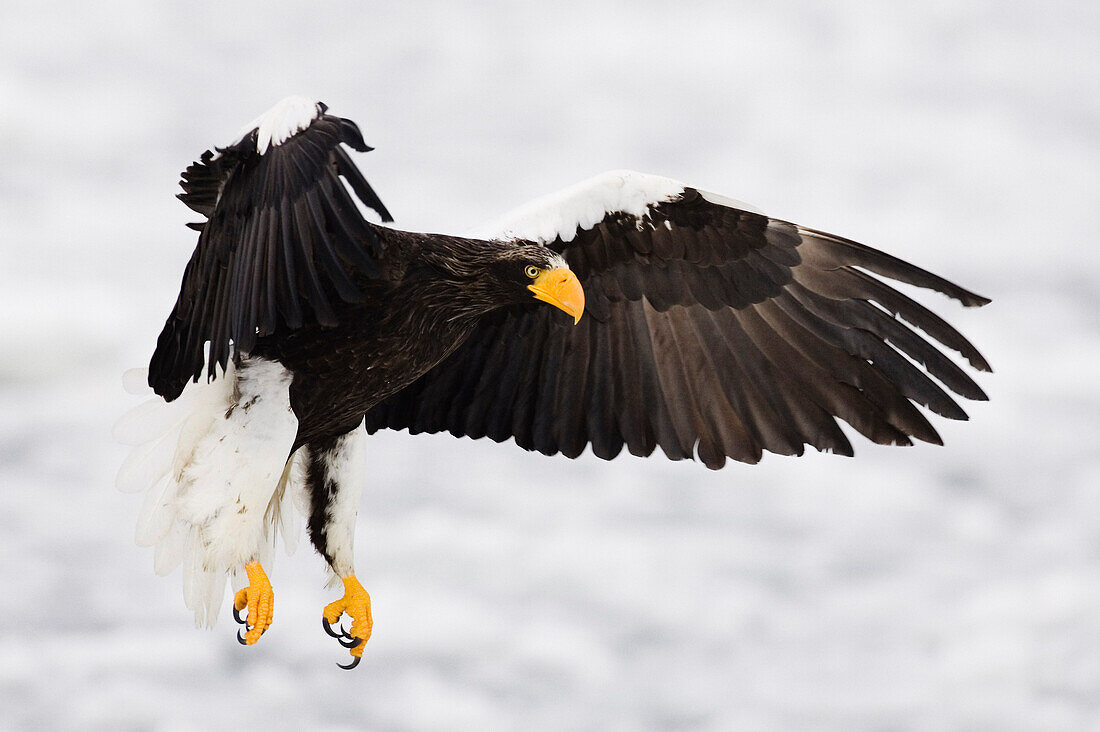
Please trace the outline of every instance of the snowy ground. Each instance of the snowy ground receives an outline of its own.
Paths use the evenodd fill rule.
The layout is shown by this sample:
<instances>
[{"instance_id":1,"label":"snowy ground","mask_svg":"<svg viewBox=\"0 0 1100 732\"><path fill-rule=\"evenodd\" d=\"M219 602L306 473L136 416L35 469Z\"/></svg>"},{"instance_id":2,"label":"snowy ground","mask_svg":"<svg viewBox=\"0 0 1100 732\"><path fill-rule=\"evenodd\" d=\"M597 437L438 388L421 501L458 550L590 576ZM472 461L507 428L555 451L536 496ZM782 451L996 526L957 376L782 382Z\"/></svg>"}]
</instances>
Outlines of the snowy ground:
<instances>
[{"instance_id":1,"label":"snowy ground","mask_svg":"<svg viewBox=\"0 0 1100 732\"><path fill-rule=\"evenodd\" d=\"M0 560L0 728L323 728L1080 729L1100 727L1100 295L1100 4L1085 2L605 3L549 2L519 13L511 3L308 4L308 11L270 2L226 10L223 3L10 3L0 30ZM460 231L539 195L612 167L659 173L752 202L775 215L872 243L994 297L992 307L965 312L940 297L931 301L982 348L997 370L968 424L942 424L947 448L882 449L858 442L856 460L816 455L710 471L660 460L549 460L506 446L388 433L370 441L376 472L366 489L358 537L360 575L375 599L375 634L361 668L346 674L318 619L326 601L321 560L304 549L276 566L277 623L257 648L238 647L231 623L198 632L182 604L179 577L155 578L150 552L131 545L140 498L116 493L112 478L125 449L110 443L109 426L128 405L118 374L147 359L193 244L189 212L173 198L178 172L207 146L232 139L240 125L288 93L312 94L360 123L375 152L358 160L403 228Z\"/></svg>"}]
</instances>

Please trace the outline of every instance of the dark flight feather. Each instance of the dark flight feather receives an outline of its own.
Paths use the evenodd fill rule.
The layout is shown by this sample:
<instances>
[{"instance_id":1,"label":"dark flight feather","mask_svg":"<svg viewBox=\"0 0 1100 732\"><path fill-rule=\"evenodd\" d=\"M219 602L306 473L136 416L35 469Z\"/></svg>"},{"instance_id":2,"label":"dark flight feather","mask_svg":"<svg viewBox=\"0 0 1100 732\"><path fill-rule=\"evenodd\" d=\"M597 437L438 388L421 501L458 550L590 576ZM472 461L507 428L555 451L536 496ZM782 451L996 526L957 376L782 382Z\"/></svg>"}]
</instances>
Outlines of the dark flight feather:
<instances>
[{"instance_id":1,"label":"dark flight feather","mask_svg":"<svg viewBox=\"0 0 1100 732\"><path fill-rule=\"evenodd\" d=\"M978 400L987 398L974 379L942 350L955 350L977 370L990 370L988 362L954 327L880 278L940 292L972 307L989 301L927 271L857 242L755 213L689 187L631 212L608 210L602 219L544 244L564 257L585 288L586 314L575 327L559 310L537 304L481 306L471 325L455 329L456 342L430 358L427 351L440 346L432 321L418 316L428 302L385 299L406 281L464 271L499 244L376 228L363 218L353 195L389 222L390 215L344 149L369 150L354 123L321 111L305 128L259 154L257 129L232 146L205 153L183 173L181 200L205 218L177 300L150 364L150 383L165 399L174 399L188 382L253 352L282 360L295 374L294 410L310 434L326 432L325 420L337 409L341 428L363 409L368 431L388 428L515 441L526 449L575 457L588 447L600 458L662 450L670 459L698 458L714 469L730 459L756 463L764 452L801 455L806 445L850 456L852 447L837 418L878 444L941 441L919 406L953 420L967 417L951 394ZM401 364L426 364L384 395L360 394L351 406L338 404L341 388L334 381L316 396L318 368L358 382L384 352ZM378 351L370 333L346 321L365 314L425 331L400 334L400 352ZM431 263L415 259L432 250L454 259Z\"/></svg>"},{"instance_id":2,"label":"dark flight feather","mask_svg":"<svg viewBox=\"0 0 1100 732\"><path fill-rule=\"evenodd\" d=\"M340 146L367 151L357 127L350 121L322 113L305 129L258 154L256 129L231 146L206 152L182 173L180 200L208 220L192 227L200 231L198 245L185 271L179 298L160 336L149 369L149 386L169 401L179 395L188 381L200 379L205 364L208 378L225 369L232 354L246 355L259 338L281 331L293 331L312 321L330 327L337 325L332 298L355 303L363 298L355 279L379 275L380 239L351 199L340 178L346 180L358 197L388 222L392 217Z\"/></svg>"},{"instance_id":3,"label":"dark flight feather","mask_svg":"<svg viewBox=\"0 0 1100 732\"><path fill-rule=\"evenodd\" d=\"M839 417L875 443L909 445L912 438L939 444L939 435L914 403L953 420L967 417L948 391L973 400L986 398L979 386L933 343L958 351L978 370L991 370L975 347L940 317L878 279L876 275L941 292L971 307L989 301L923 269L856 242L716 203L689 187L676 199L650 205L643 217L613 211L566 243L560 237L547 245L564 255L586 290L586 315L575 328L551 308L509 308L486 315L469 339L434 369L365 413L367 431L390 428L515 440L523 448L575 456L588 444L597 456L611 459L625 447L634 455L649 455L658 445L671 460L697 457L714 469L728 458L756 463L764 451L801 455L805 445L851 456L852 445L836 422Z\"/></svg>"}]
</instances>

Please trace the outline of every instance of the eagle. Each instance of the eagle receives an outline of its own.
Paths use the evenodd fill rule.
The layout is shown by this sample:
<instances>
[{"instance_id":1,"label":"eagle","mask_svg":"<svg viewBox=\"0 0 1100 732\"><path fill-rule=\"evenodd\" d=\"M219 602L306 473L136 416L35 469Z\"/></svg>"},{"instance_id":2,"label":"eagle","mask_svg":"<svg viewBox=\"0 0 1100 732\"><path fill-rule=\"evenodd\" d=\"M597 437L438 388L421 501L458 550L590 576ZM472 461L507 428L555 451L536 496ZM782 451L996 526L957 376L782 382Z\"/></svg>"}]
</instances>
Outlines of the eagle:
<instances>
[{"instance_id":1,"label":"eagle","mask_svg":"<svg viewBox=\"0 0 1100 732\"><path fill-rule=\"evenodd\" d=\"M961 363L990 372L988 361L958 330L885 280L938 291L970 307L991 302L933 273L848 239L768 216L748 205L661 176L612 171L526 205L474 237L406 232L367 219L364 208L385 224L394 220L349 153L370 151L355 123L304 97L290 97L245 127L234 143L207 151L182 173L180 200L204 218L177 297L146 370L126 374L126 389L156 395L121 420L115 435L135 447L118 474L120 488L147 491L137 530L138 543L156 547L154 566L163 575L183 565L184 599L201 626L215 623L228 578L239 588L232 596L240 643L254 645L273 623L274 593L267 572L277 535L295 541L294 515L304 515L309 538L343 586L343 595L322 610L322 625L359 663L373 627L370 597L355 575L353 542L369 434L385 429L509 441L526 450L575 458L587 449L601 459L663 452L671 460L696 459L716 470L729 459L756 464L764 452L801 456L806 447L851 456L854 450L838 419L877 444L943 443L921 408L956 421L968 418L950 393L975 401L988 398Z\"/></svg>"}]
</instances>

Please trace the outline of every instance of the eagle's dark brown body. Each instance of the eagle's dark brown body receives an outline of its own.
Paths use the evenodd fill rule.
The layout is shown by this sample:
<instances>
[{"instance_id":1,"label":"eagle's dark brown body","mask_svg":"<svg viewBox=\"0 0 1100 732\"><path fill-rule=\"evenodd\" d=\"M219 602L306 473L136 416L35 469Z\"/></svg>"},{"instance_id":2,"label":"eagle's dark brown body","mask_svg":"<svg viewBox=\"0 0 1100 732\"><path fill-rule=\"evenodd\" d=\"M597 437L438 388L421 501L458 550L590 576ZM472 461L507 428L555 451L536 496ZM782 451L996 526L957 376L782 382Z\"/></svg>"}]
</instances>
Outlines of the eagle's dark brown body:
<instances>
[{"instance_id":1,"label":"eagle's dark brown body","mask_svg":"<svg viewBox=\"0 0 1100 732\"><path fill-rule=\"evenodd\" d=\"M294 448L317 440L338 438L360 424L365 414L378 403L412 383L458 348L476 327L479 318L490 310L530 298L521 291L488 281L473 287L469 277L447 265L460 257L467 265L482 257L493 260L503 246L497 243L377 228L381 247L386 253L378 278L357 277L356 284L364 296L360 302L335 304L338 325L328 328L313 322L293 331L280 331L258 338L250 356L278 361L293 374L291 403L300 426Z\"/></svg>"},{"instance_id":2,"label":"eagle's dark brown body","mask_svg":"<svg viewBox=\"0 0 1100 732\"><path fill-rule=\"evenodd\" d=\"M288 397L297 425L283 477L299 455L307 466L311 540L341 578L349 575L356 502L364 469L358 439L383 428L505 440L548 455L615 457L623 450L646 457L659 448L671 459L698 459L715 470L731 459L754 464L767 452L800 456L807 446L850 456L854 449L838 418L875 443L907 445L914 439L940 444L940 436L918 406L950 419L967 418L949 392L980 401L987 397L969 373L940 349L955 350L976 370L990 371L989 363L967 339L939 316L887 283L892 280L937 291L973 307L990 301L937 275L854 241L768 217L737 202L666 179L624 171L605 173L535 207L527 230L485 240L397 231L365 221L345 184L386 222L390 215L341 146L367 151L355 123L326 114L323 105L291 98L234 145L208 153L184 172L182 201L206 217L178 297L150 363L149 385L170 402L193 380L219 377L233 360L242 372L276 369L274 400Z\"/></svg>"},{"instance_id":3,"label":"eagle's dark brown body","mask_svg":"<svg viewBox=\"0 0 1100 732\"><path fill-rule=\"evenodd\" d=\"M289 455L302 449L307 470L307 491L311 499L310 534L317 549L332 563L327 531L331 506L338 490L331 475L330 458L340 451L341 440L362 424L364 416L381 401L407 387L453 353L475 329L480 319L493 310L531 300L521 273L523 264L551 267L558 256L542 247L405 232L371 226L379 250L386 253L375 276L356 274L352 277L361 299L350 303L333 298L334 326L311 322L295 329L279 329L258 337L248 356L240 358L239 368L245 372L258 360L279 362L292 376L288 394L299 427Z\"/></svg>"}]
</instances>

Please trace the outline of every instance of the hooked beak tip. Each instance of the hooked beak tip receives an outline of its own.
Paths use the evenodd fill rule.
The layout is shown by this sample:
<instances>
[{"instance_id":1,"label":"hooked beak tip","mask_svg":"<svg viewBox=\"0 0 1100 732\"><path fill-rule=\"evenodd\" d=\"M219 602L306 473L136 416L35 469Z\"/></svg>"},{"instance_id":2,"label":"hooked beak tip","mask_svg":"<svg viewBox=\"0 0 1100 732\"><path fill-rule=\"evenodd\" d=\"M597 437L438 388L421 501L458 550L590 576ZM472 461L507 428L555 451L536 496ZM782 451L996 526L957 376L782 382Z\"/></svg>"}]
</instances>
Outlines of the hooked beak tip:
<instances>
[{"instance_id":1,"label":"hooked beak tip","mask_svg":"<svg viewBox=\"0 0 1100 732\"><path fill-rule=\"evenodd\" d=\"M585 298L583 289L576 275L566 267L546 271L539 275L528 288L533 292L536 299L548 303L557 307L573 317L574 325L578 324L584 312Z\"/></svg>"}]
</instances>

